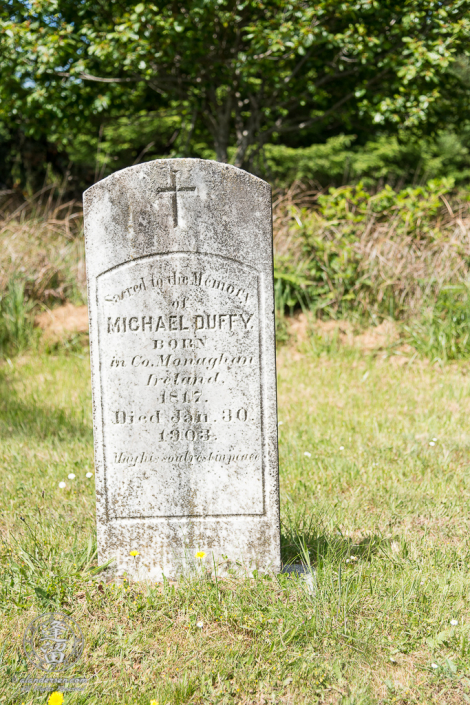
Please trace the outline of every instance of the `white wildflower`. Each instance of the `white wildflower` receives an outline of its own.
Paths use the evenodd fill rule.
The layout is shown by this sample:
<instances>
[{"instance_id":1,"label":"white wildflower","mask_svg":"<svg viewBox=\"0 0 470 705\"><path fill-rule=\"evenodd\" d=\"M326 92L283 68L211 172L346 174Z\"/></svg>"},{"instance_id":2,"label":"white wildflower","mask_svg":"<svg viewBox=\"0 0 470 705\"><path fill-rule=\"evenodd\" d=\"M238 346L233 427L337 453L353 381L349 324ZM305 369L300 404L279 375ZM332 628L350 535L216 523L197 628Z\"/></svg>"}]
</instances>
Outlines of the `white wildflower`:
<instances>
[{"instance_id":1,"label":"white wildflower","mask_svg":"<svg viewBox=\"0 0 470 705\"><path fill-rule=\"evenodd\" d=\"M306 451L305 453L304 451L304 456L309 457L311 457L311 453Z\"/></svg>"},{"instance_id":2,"label":"white wildflower","mask_svg":"<svg viewBox=\"0 0 470 705\"><path fill-rule=\"evenodd\" d=\"M340 446L339 450L340 448L340 450L344 450L344 446Z\"/></svg>"},{"instance_id":3,"label":"white wildflower","mask_svg":"<svg viewBox=\"0 0 470 705\"><path fill-rule=\"evenodd\" d=\"M432 663L431 666L433 669L437 669L438 667L438 665L434 663Z\"/></svg>"},{"instance_id":4,"label":"white wildflower","mask_svg":"<svg viewBox=\"0 0 470 705\"><path fill-rule=\"evenodd\" d=\"M450 623L453 626L457 626L458 624L458 620L454 619L452 619L451 618Z\"/></svg>"},{"instance_id":5,"label":"white wildflower","mask_svg":"<svg viewBox=\"0 0 470 705\"><path fill-rule=\"evenodd\" d=\"M63 489L64 488L66 487L66 483L62 481L60 482L59 483L59 488Z\"/></svg>"},{"instance_id":6,"label":"white wildflower","mask_svg":"<svg viewBox=\"0 0 470 705\"><path fill-rule=\"evenodd\" d=\"M75 479L75 474L73 473L69 473L68 475L68 479L72 480Z\"/></svg>"},{"instance_id":7,"label":"white wildflower","mask_svg":"<svg viewBox=\"0 0 470 705\"><path fill-rule=\"evenodd\" d=\"M86 473L86 478L91 478L93 475L93 473L89 472Z\"/></svg>"},{"instance_id":8,"label":"white wildflower","mask_svg":"<svg viewBox=\"0 0 470 705\"><path fill-rule=\"evenodd\" d=\"M203 627L203 623L202 621L198 621L196 625L198 628L202 629Z\"/></svg>"},{"instance_id":9,"label":"white wildflower","mask_svg":"<svg viewBox=\"0 0 470 705\"><path fill-rule=\"evenodd\" d=\"M435 446L435 442L434 441L430 441L429 444L431 446Z\"/></svg>"}]
</instances>

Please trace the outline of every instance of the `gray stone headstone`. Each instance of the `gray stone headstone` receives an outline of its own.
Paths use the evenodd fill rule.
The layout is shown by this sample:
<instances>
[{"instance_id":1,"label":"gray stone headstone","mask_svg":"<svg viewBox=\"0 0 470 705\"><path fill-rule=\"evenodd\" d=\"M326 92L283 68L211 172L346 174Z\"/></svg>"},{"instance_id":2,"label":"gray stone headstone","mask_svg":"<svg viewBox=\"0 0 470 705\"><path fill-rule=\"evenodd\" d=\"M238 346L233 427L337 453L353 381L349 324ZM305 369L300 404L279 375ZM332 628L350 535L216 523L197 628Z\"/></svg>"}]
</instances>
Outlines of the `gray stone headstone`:
<instances>
[{"instance_id":1,"label":"gray stone headstone","mask_svg":"<svg viewBox=\"0 0 470 705\"><path fill-rule=\"evenodd\" d=\"M150 162L119 171L88 189L84 196L86 251L90 320L99 561L114 559L118 575L154 580L176 577L182 571L215 565L221 576L230 568L280 570L280 547L272 247L271 191L267 183L230 165L195 159L172 159Z\"/></svg>"}]
</instances>

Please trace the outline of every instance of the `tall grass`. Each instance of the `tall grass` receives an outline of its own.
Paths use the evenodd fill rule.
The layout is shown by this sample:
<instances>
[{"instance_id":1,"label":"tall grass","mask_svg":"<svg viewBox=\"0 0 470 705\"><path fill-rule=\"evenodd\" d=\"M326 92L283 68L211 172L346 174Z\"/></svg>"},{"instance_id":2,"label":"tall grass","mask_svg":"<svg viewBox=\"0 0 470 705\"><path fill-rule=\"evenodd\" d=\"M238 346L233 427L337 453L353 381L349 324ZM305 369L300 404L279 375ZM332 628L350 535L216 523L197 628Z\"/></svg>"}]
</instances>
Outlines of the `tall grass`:
<instances>
[{"instance_id":1,"label":"tall grass","mask_svg":"<svg viewBox=\"0 0 470 705\"><path fill-rule=\"evenodd\" d=\"M419 353L429 358L443 362L470 357L470 297L469 284L465 282L460 285L449 286L442 289L439 293L435 302L424 309L420 317L409 322L403 327L409 342Z\"/></svg>"},{"instance_id":2,"label":"tall grass","mask_svg":"<svg viewBox=\"0 0 470 705\"><path fill-rule=\"evenodd\" d=\"M319 318L353 318L358 324L389 318L400 321L402 337L421 354L442 361L470 356L469 318L470 314L470 231L469 192L455 191L451 179L431 180L426 185L394 191L388 186L374 193L366 190L361 184L332 189L327 193L296 182L289 189L275 193L274 204L275 296L278 315L278 335L281 340L287 337L283 316L299 310L310 311ZM86 297L86 287L81 204L76 201L62 202L60 189L50 187L23 201L10 194L0 204L0 356L7 349L23 350L27 344L31 316L44 306L51 307L67 300L82 304ZM26 303L20 304L21 291Z\"/></svg>"},{"instance_id":3,"label":"tall grass","mask_svg":"<svg viewBox=\"0 0 470 705\"><path fill-rule=\"evenodd\" d=\"M470 241L469 192L452 192L451 180L429 181L426 186L394 192L389 186L376 193L369 193L361 185L332 189L327 193L309 190L299 183L277 195L274 205L274 244L278 279L285 284L278 289L278 305L304 305L308 300L309 306L335 316L354 308L367 313L378 312L398 318L419 315L424 304L437 300L441 291L449 287L466 283L469 279Z\"/></svg>"},{"instance_id":4,"label":"tall grass","mask_svg":"<svg viewBox=\"0 0 470 705\"><path fill-rule=\"evenodd\" d=\"M51 185L31 197L24 199L12 193L0 200L0 293L9 289L11 279L23 282L25 296L31 301L48 306L67 300L84 302L86 294L86 282L84 252L82 233L82 215L81 204L75 200L63 202L60 188Z\"/></svg>"},{"instance_id":5,"label":"tall grass","mask_svg":"<svg viewBox=\"0 0 470 705\"><path fill-rule=\"evenodd\" d=\"M31 316L31 311L33 304L25 298L24 282L18 279L12 278L8 284L7 289L0 296L0 355L20 353L24 351L28 346L32 338L33 332L33 328Z\"/></svg>"},{"instance_id":6,"label":"tall grass","mask_svg":"<svg viewBox=\"0 0 470 705\"><path fill-rule=\"evenodd\" d=\"M402 323L402 337L422 354L443 360L470 357L470 338L468 332L470 305L470 229L469 192L454 192L451 180L430 181L426 185L397 192L387 187L375 193L367 192L362 185L332 189L327 193L311 190L299 183L277 194L274 205L275 290L277 311L281 315L308 308L321 318L351 318L362 323L391 318Z\"/></svg>"},{"instance_id":7,"label":"tall grass","mask_svg":"<svg viewBox=\"0 0 470 705\"><path fill-rule=\"evenodd\" d=\"M77 201L63 202L61 190L56 186L51 186L26 199L14 193L6 193L0 201L0 358L20 353L28 348L35 337L33 329L34 316L40 311L70 300L76 303L84 303L86 295L86 285L81 206Z\"/></svg>"}]
</instances>

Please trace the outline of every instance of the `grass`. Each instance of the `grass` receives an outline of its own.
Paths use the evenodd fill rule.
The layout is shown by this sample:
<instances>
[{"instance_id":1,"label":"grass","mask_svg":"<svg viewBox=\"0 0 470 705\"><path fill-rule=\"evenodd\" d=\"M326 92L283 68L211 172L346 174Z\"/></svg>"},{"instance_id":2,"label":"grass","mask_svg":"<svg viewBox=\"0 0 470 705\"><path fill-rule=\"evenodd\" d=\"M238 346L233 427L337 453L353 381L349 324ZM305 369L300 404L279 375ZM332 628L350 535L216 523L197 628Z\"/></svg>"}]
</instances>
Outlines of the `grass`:
<instances>
[{"instance_id":1,"label":"grass","mask_svg":"<svg viewBox=\"0 0 470 705\"><path fill-rule=\"evenodd\" d=\"M65 693L65 702L89 705L215 703L334 703L348 705L470 702L470 574L469 507L470 367L463 363L439 366L417 359L398 366L395 358L340 347L323 353L305 343L302 352L285 345L278 355L283 561L304 561L313 567L308 581L288 574L216 581L200 575L176 584L153 585L105 584L96 570L93 479L85 478L93 469L89 367L87 353L17 357L0 365L0 461L2 484L0 495L0 642L0 703L46 703L45 693L18 693L10 677L28 670L20 645L24 628L38 613L59 607L74 616L86 638L85 652L74 673L91 679L86 694Z\"/></svg>"},{"instance_id":2,"label":"grass","mask_svg":"<svg viewBox=\"0 0 470 705\"><path fill-rule=\"evenodd\" d=\"M83 303L86 299L86 282L82 215L81 204L74 200L63 204L60 189L52 185L43 189L32 197L25 199L14 194L0 197L0 298L4 298L21 284L29 303L35 306L36 312L69 300L75 303Z\"/></svg>"},{"instance_id":3,"label":"grass","mask_svg":"<svg viewBox=\"0 0 470 705\"><path fill-rule=\"evenodd\" d=\"M470 197L468 189L454 189L452 179L429 180L421 186L393 191L389 186L368 192L361 183L325 191L297 181L288 188L274 191L273 210L276 309L290 313L300 308L310 310L322 318L360 319L364 325L387 318L406 324L411 331L409 337L419 345L424 333L426 353L470 359L470 345L466 330L470 307L468 264L470 256ZM64 202L63 186L50 184L33 196L24 198L20 193L0 193L0 296L4 311L0 311L0 344L16 348L14 325L1 326L1 317L14 321L8 303L20 285L33 315L67 301L77 304L86 302L86 278L84 252L82 207L79 201Z\"/></svg>"}]
</instances>

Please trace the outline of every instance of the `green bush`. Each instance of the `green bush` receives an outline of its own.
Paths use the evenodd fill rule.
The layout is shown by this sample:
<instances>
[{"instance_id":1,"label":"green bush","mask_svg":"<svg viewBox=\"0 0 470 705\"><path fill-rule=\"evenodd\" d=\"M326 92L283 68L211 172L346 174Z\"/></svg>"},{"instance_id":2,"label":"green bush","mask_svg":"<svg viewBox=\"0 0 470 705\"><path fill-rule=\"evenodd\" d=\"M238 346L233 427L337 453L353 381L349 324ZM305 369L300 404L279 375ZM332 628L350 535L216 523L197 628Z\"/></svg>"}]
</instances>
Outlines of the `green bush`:
<instances>
[{"instance_id":1,"label":"green bush","mask_svg":"<svg viewBox=\"0 0 470 705\"><path fill-rule=\"evenodd\" d=\"M387 183L399 190L406 185L426 182L431 179L452 178L459 184L467 184L470 176L470 125L463 125L459 132L443 131L437 135L418 139L408 134L398 136L380 135L364 144L358 144L355 135L337 135L320 144L294 148L283 145L269 144L264 147L263 158L258 167L258 173L282 187L288 187L295 181L314 182L322 187L345 184L353 184L361 181L369 188L375 189Z\"/></svg>"},{"instance_id":2,"label":"green bush","mask_svg":"<svg viewBox=\"0 0 470 705\"><path fill-rule=\"evenodd\" d=\"M402 337L420 353L432 359L444 361L470 357L470 279L468 273L470 246L468 234L468 191L455 192L452 178L431 179L424 185L394 191L389 185L371 194L360 181L357 185L329 189L328 193L318 195L315 201L305 205L301 197L281 199L276 216L278 222L284 223L277 235L277 249L284 254L275 258L275 282L276 308L280 314L291 314L296 309L309 309L318 316L352 318L368 323L388 316L402 322Z\"/></svg>"}]
</instances>

